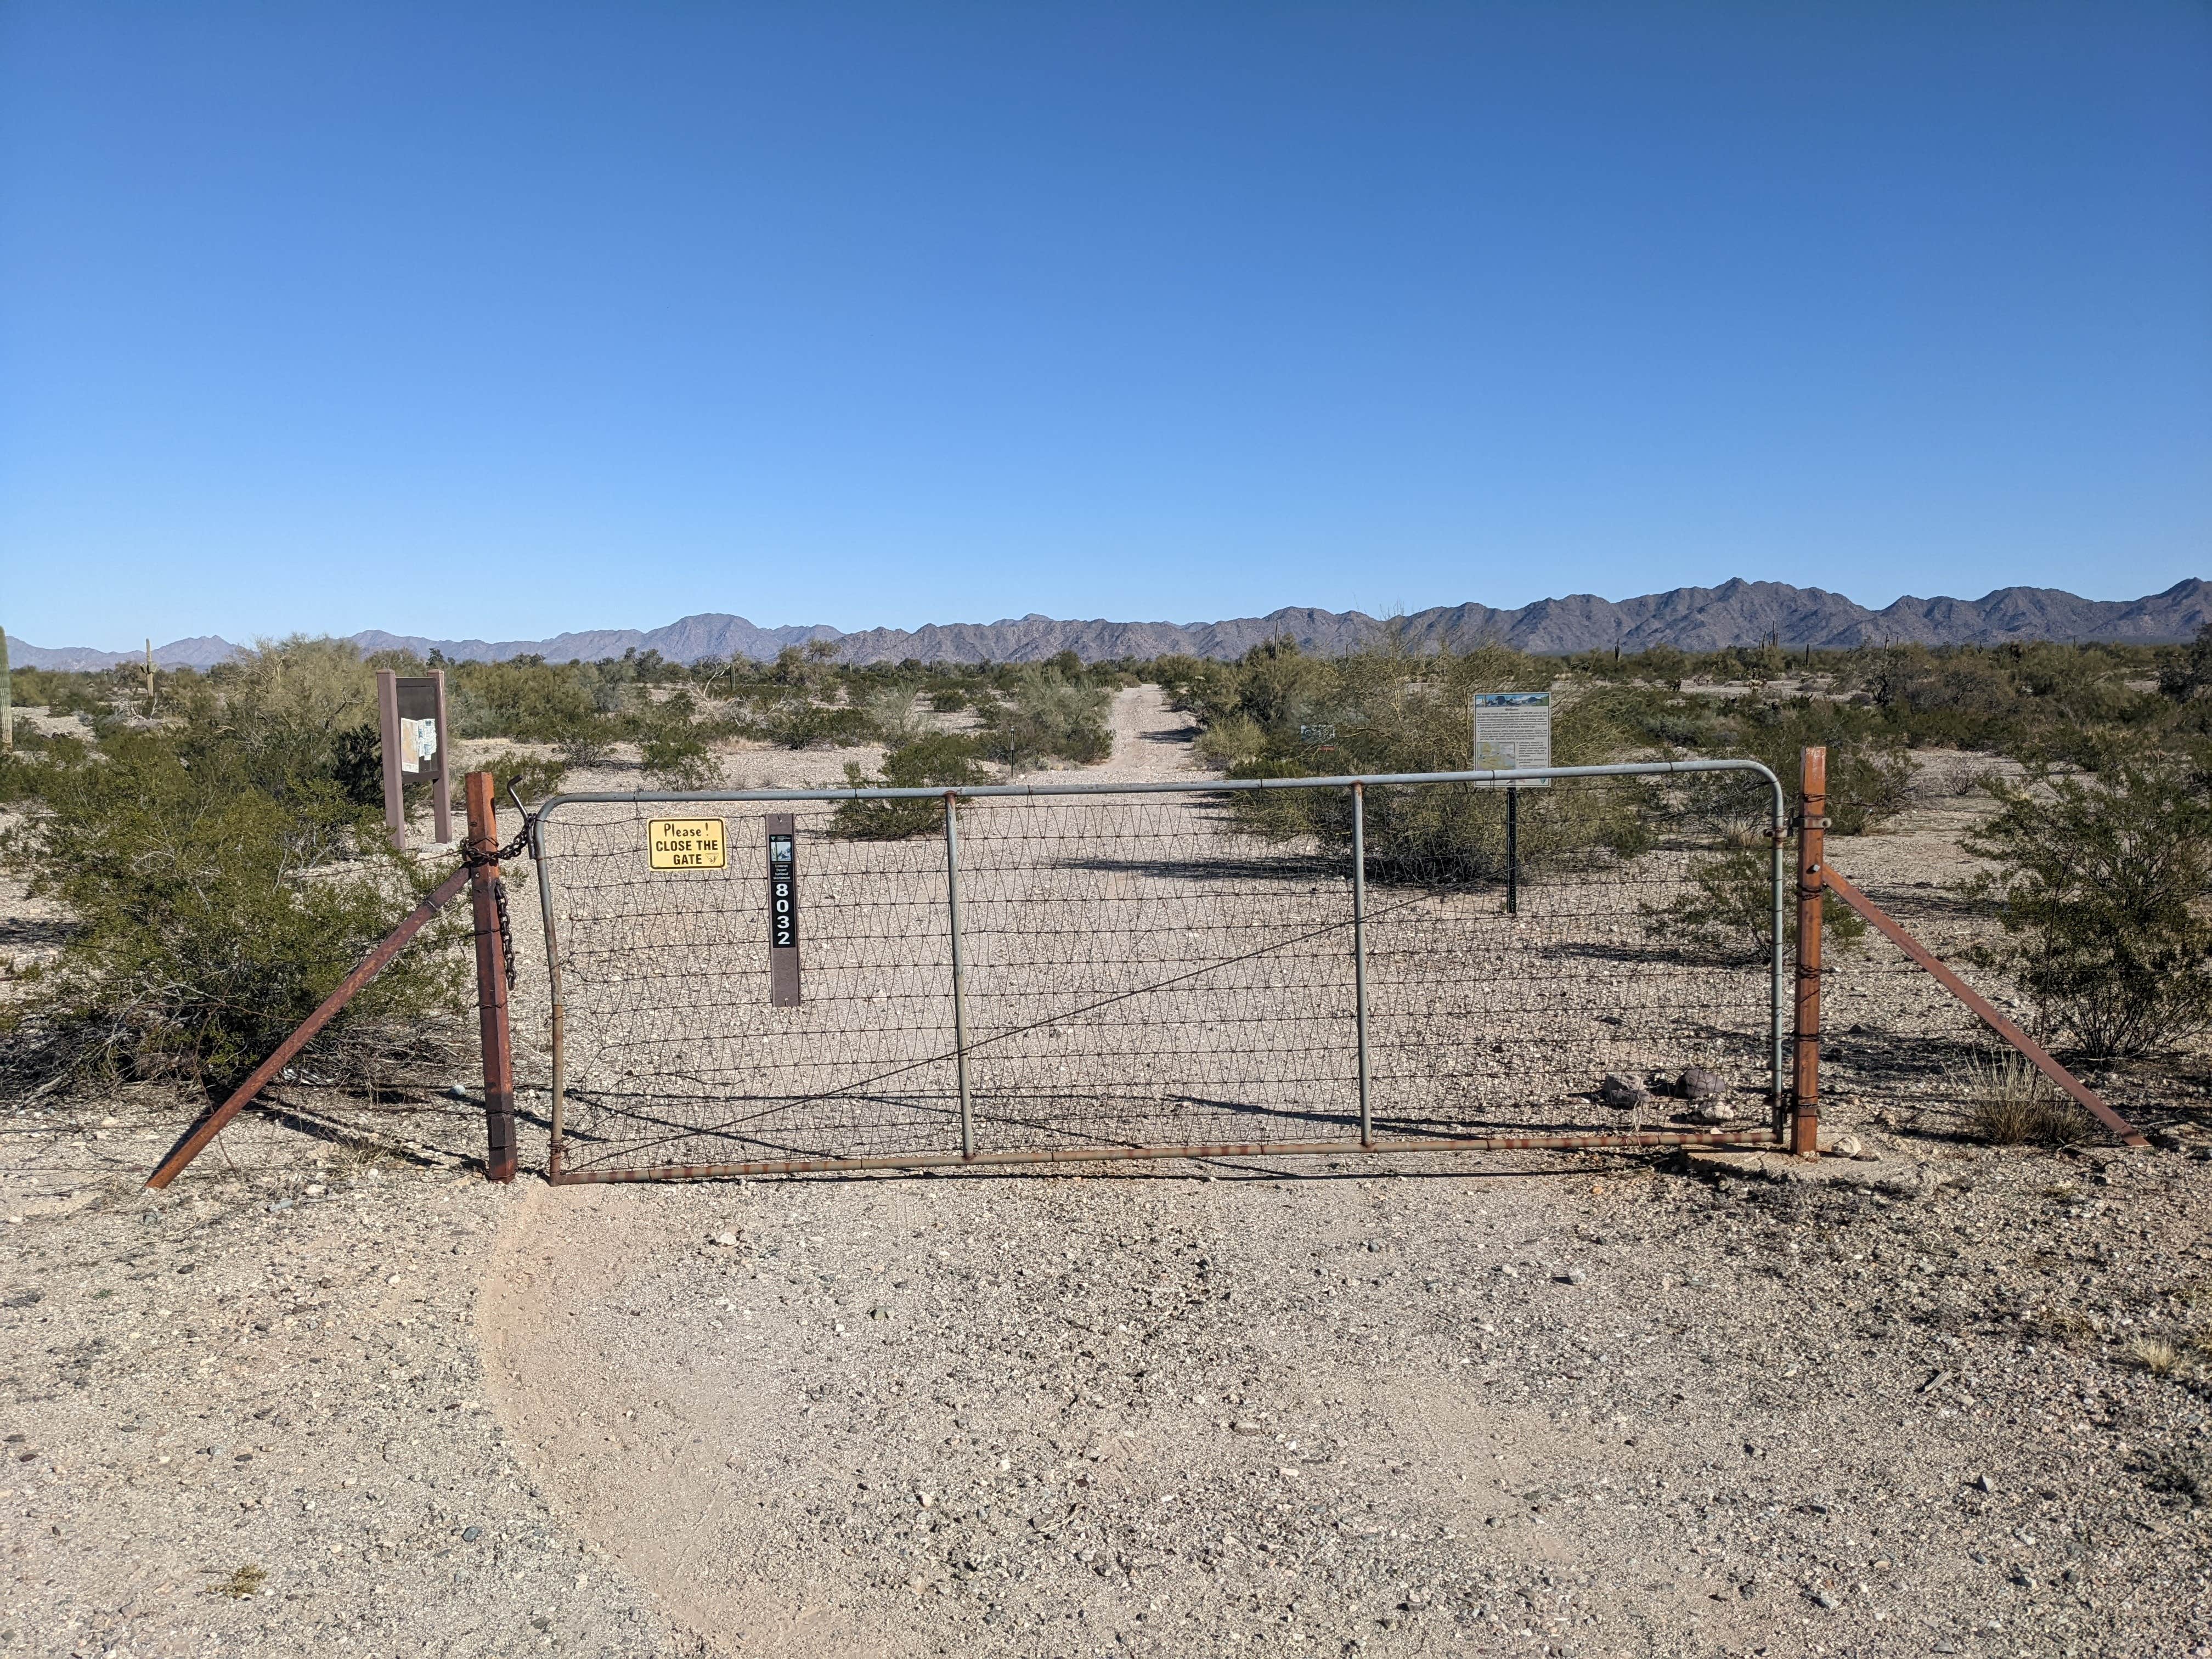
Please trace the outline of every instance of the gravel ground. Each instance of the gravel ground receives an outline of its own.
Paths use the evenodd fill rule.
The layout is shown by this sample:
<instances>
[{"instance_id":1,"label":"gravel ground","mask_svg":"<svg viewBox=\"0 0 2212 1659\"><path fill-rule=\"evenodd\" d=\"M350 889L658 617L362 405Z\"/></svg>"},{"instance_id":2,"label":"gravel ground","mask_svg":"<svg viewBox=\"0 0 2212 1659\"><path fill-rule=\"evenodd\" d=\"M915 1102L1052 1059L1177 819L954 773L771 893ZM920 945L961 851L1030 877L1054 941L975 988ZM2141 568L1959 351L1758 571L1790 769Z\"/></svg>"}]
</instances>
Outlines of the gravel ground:
<instances>
[{"instance_id":1,"label":"gravel ground","mask_svg":"<svg viewBox=\"0 0 2212 1659\"><path fill-rule=\"evenodd\" d=\"M2212 1655L2206 1578L2212 1289L2202 1060L2115 1075L2108 1091L2174 1144L2156 1152L1990 1151L1960 1137L1951 1062L1971 1033L1869 949L1838 970L1835 1121L1867 1136L1879 1161L1568 1159L1181 1164L1109 1175L890 1176L622 1189L487 1188L465 1165L481 1136L465 1099L392 1120L299 1091L240 1123L167 1194L137 1189L181 1109L153 1090L10 1110L0 1255L0 1540L9 1553L0 1655L1419 1653ZM1954 877L1963 803L1933 797L1889 836L1835 843L1838 866L1929 933L1977 926L1916 883ZM1128 744L1170 728L1157 705L1116 708ZM1183 763L1166 738L1146 766Z\"/></svg>"}]
</instances>

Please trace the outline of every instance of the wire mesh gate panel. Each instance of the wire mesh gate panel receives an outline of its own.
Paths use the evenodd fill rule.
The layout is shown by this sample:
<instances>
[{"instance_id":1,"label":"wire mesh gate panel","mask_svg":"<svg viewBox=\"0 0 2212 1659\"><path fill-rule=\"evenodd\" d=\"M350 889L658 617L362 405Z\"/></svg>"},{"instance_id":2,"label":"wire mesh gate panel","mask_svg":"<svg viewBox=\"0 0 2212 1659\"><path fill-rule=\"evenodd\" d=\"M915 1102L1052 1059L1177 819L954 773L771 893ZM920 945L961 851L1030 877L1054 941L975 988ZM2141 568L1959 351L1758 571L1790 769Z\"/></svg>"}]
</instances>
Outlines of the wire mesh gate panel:
<instances>
[{"instance_id":1,"label":"wire mesh gate panel","mask_svg":"<svg viewBox=\"0 0 2212 1659\"><path fill-rule=\"evenodd\" d=\"M1752 762L1523 772L1380 778L559 797L538 814L536 854L552 996L553 1180L570 1182L842 1168L1184 1154L1771 1140L1781 1079L1780 789ZM1672 1122L1663 1098L1620 1110L1596 1096L1602 1077L1696 1066L1720 1074L1735 1115L1720 1128Z\"/></svg>"}]
</instances>

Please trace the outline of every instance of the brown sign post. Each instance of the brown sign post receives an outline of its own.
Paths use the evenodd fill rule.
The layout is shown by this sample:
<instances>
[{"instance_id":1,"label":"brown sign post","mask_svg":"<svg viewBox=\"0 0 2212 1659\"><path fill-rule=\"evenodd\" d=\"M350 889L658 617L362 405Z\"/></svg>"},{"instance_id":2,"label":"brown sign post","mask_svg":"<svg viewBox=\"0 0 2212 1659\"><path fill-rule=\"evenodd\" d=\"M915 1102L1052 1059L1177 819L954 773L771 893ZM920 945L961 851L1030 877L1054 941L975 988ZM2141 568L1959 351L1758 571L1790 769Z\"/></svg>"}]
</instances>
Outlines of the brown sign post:
<instances>
[{"instance_id":1,"label":"brown sign post","mask_svg":"<svg viewBox=\"0 0 2212 1659\"><path fill-rule=\"evenodd\" d=\"M442 670L423 676L401 676L390 670L378 670L377 678L383 776L386 818L395 847L404 851L407 844L404 782L428 771L432 781L434 840L441 845L452 842L448 765L451 746Z\"/></svg>"}]
</instances>

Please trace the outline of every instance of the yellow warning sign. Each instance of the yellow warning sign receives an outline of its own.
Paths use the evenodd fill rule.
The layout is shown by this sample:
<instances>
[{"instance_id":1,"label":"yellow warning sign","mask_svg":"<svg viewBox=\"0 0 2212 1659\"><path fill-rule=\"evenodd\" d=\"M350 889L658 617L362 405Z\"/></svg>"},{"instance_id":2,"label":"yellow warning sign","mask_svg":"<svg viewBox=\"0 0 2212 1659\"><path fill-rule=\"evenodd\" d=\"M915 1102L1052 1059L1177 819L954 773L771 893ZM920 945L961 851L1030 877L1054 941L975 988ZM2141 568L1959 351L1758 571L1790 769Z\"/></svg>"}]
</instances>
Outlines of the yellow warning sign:
<instances>
[{"instance_id":1,"label":"yellow warning sign","mask_svg":"<svg viewBox=\"0 0 2212 1659\"><path fill-rule=\"evenodd\" d=\"M657 870L721 868L726 866L726 841L722 819L653 819L649 821L649 867Z\"/></svg>"}]
</instances>

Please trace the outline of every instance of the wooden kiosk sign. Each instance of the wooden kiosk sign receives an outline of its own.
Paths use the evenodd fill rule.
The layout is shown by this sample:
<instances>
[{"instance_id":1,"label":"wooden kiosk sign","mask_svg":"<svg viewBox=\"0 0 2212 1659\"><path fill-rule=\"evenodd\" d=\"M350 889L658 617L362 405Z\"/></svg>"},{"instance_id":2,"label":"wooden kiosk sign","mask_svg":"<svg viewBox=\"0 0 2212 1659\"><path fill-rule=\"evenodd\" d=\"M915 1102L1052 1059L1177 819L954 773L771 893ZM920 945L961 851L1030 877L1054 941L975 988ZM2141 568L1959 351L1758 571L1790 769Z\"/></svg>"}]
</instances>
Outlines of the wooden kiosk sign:
<instances>
[{"instance_id":1,"label":"wooden kiosk sign","mask_svg":"<svg viewBox=\"0 0 2212 1659\"><path fill-rule=\"evenodd\" d=\"M401 676L390 670L378 670L377 679L386 815L395 848L404 850L407 845L404 790L406 782L428 774L433 784L434 841L441 845L452 842L448 766L449 747L444 675L441 670L424 676Z\"/></svg>"}]
</instances>

